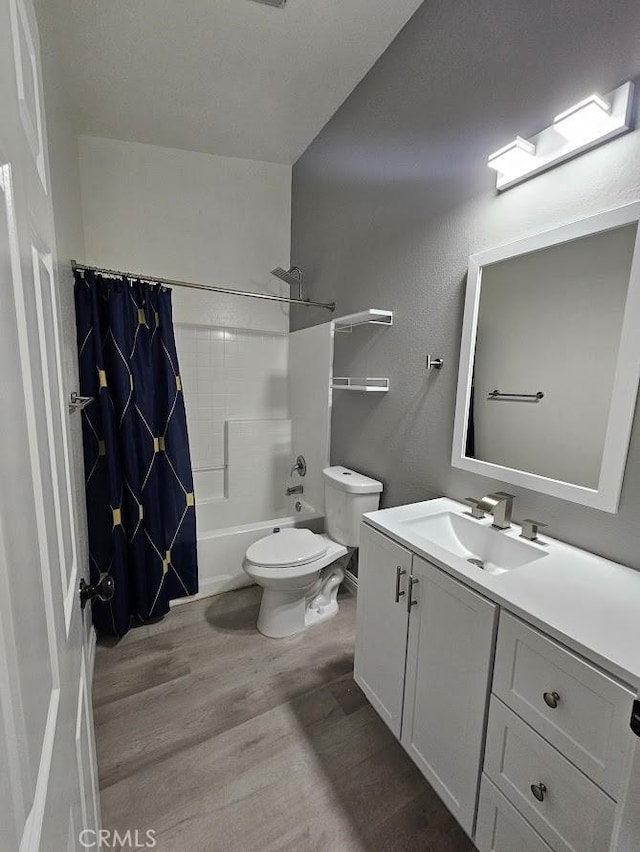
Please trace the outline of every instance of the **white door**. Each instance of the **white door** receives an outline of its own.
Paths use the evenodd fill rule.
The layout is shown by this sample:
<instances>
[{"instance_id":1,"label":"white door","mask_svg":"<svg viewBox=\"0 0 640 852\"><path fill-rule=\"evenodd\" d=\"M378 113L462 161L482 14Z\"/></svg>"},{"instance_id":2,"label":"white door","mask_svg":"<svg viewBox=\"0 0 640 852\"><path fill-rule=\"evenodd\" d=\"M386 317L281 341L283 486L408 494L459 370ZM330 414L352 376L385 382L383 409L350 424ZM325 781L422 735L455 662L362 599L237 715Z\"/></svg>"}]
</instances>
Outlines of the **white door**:
<instances>
[{"instance_id":1,"label":"white door","mask_svg":"<svg viewBox=\"0 0 640 852\"><path fill-rule=\"evenodd\" d=\"M92 719L89 696L88 662L83 645L83 623L77 591L81 570L78 559L69 439L69 416L62 376L54 244L37 28L31 0L0 0L0 384L2 411L0 457L0 849L58 851L83 849L79 834L84 828L94 832L99 826Z\"/></svg>"},{"instance_id":2,"label":"white door","mask_svg":"<svg viewBox=\"0 0 640 852\"><path fill-rule=\"evenodd\" d=\"M408 582L411 571L412 553L366 525L362 525L359 555L355 665L355 679L373 706L396 736L400 737L402 718L408 618L407 606Z\"/></svg>"},{"instance_id":3,"label":"white door","mask_svg":"<svg viewBox=\"0 0 640 852\"><path fill-rule=\"evenodd\" d=\"M413 599L418 602L412 607L409 628L404 716L402 730L402 743L414 761L467 833L472 834L480 770L480 765L498 609L495 605L419 557L413 557Z\"/></svg>"}]
</instances>

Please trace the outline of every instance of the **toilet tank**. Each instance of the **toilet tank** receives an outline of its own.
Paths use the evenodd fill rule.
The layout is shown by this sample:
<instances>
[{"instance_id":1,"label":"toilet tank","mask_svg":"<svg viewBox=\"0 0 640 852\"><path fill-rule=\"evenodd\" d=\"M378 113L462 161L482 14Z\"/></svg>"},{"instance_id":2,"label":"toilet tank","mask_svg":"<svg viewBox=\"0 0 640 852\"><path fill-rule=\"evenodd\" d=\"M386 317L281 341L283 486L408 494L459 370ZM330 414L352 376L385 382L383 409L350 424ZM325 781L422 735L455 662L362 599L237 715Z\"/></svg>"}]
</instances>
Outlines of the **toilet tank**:
<instances>
[{"instance_id":1,"label":"toilet tank","mask_svg":"<svg viewBox=\"0 0 640 852\"><path fill-rule=\"evenodd\" d=\"M331 539L346 546L359 547L360 527L363 513L378 510L382 483L342 466L333 466L323 469L325 495L326 531Z\"/></svg>"}]
</instances>

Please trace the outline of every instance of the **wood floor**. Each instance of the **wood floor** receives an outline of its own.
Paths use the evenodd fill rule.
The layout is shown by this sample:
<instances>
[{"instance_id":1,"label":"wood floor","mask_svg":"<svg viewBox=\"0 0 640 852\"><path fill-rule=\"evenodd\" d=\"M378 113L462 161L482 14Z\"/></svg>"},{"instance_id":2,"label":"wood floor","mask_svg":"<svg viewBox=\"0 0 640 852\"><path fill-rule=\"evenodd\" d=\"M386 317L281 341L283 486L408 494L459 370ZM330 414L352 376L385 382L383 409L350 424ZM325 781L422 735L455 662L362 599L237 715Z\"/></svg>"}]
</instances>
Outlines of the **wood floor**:
<instances>
[{"instance_id":1,"label":"wood floor","mask_svg":"<svg viewBox=\"0 0 640 852\"><path fill-rule=\"evenodd\" d=\"M343 595L337 618L286 640L268 640L255 630L261 589L251 587L175 608L161 623L136 629L114 646L99 643L96 659L94 706L104 829L156 830L158 852L351 852L386 850L390 852L469 852L474 848L352 680L355 615L355 597Z\"/></svg>"}]
</instances>

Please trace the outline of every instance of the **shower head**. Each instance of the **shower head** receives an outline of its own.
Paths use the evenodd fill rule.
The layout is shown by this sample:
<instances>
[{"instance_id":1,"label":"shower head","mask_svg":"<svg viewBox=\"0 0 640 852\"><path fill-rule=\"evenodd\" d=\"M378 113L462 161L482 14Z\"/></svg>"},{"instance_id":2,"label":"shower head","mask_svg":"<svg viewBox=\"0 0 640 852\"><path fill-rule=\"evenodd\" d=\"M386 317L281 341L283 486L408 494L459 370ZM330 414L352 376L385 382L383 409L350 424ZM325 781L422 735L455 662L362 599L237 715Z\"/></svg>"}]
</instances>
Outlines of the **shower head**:
<instances>
[{"instance_id":1,"label":"shower head","mask_svg":"<svg viewBox=\"0 0 640 852\"><path fill-rule=\"evenodd\" d=\"M283 281L293 286L297 286L300 283L302 276L301 270L297 267L293 266L290 270L286 271L281 266L271 270L271 274Z\"/></svg>"},{"instance_id":2,"label":"shower head","mask_svg":"<svg viewBox=\"0 0 640 852\"><path fill-rule=\"evenodd\" d=\"M302 290L303 276L302 270L296 266L292 266L288 271L280 267L271 270L271 274L291 286L298 286L298 298L302 300L303 296Z\"/></svg>"}]
</instances>

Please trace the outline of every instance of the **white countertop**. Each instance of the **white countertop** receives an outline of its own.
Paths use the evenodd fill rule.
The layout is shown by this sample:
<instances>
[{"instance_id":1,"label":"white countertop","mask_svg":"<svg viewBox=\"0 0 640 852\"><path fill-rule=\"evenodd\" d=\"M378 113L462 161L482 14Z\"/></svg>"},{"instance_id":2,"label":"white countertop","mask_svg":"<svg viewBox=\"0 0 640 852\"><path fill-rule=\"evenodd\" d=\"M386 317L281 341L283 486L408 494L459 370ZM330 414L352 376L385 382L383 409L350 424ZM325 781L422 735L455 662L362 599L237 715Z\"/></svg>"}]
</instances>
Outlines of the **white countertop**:
<instances>
[{"instance_id":1,"label":"white countertop","mask_svg":"<svg viewBox=\"0 0 640 852\"><path fill-rule=\"evenodd\" d=\"M367 513L363 516L366 523L434 564L511 612L534 625L637 690L640 686L640 572L571 546L541 534L539 547L547 553L544 558L497 575L485 572L416 533L406 521L447 511L471 517L468 507L448 498L439 499ZM515 525L499 534L518 539L521 527ZM490 526L492 518L473 522Z\"/></svg>"}]
</instances>

